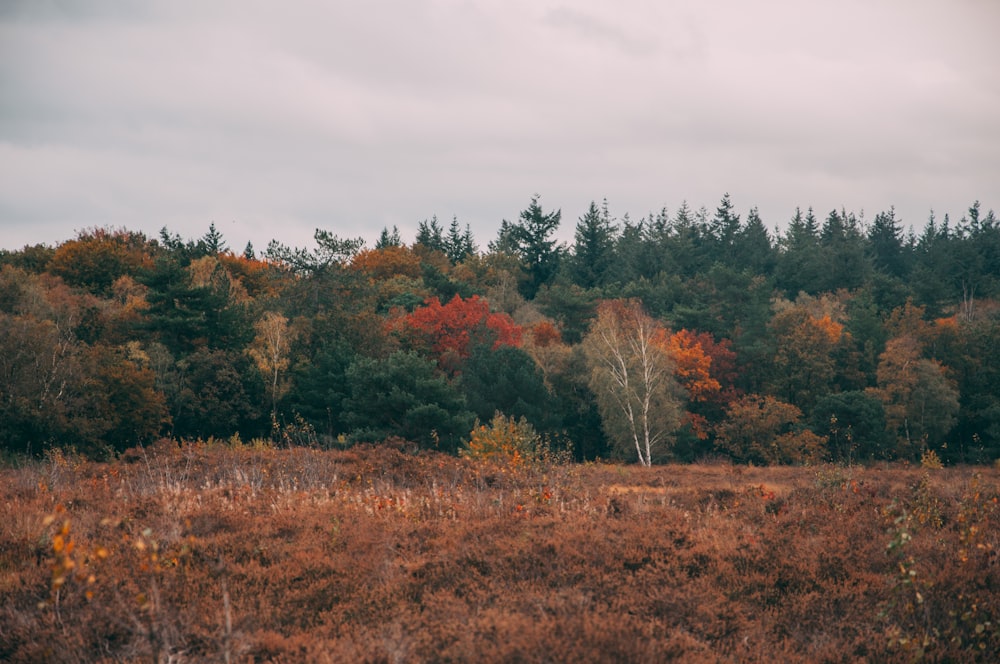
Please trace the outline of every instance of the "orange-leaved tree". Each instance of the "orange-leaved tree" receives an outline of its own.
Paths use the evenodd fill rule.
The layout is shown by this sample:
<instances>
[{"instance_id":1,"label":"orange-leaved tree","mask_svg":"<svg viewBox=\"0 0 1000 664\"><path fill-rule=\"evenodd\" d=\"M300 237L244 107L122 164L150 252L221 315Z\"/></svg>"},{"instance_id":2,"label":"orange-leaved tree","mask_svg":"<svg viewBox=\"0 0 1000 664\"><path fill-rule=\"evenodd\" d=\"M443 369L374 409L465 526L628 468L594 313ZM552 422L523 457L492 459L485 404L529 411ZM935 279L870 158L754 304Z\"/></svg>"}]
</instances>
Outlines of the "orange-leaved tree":
<instances>
[{"instance_id":1,"label":"orange-leaved tree","mask_svg":"<svg viewBox=\"0 0 1000 664\"><path fill-rule=\"evenodd\" d=\"M770 392L806 411L810 410L818 399L830 392L837 370L835 353L846 334L841 323L825 312L820 313L811 311L811 303L807 302L787 306L778 311L768 325L777 346L771 368L772 375L768 387Z\"/></svg>"},{"instance_id":2,"label":"orange-leaved tree","mask_svg":"<svg viewBox=\"0 0 1000 664\"><path fill-rule=\"evenodd\" d=\"M661 343L674 362L674 373L678 381L685 389L691 401L707 401L723 389L720 383L712 374L712 359L704 350L696 335L685 329L671 334L664 330L656 340Z\"/></svg>"},{"instance_id":3,"label":"orange-leaved tree","mask_svg":"<svg viewBox=\"0 0 1000 664\"><path fill-rule=\"evenodd\" d=\"M413 250L407 247L399 246L387 246L381 248L361 251L351 259L351 268L363 273L373 280L383 280L401 276L412 278L419 278L422 272L420 256Z\"/></svg>"},{"instance_id":4,"label":"orange-leaved tree","mask_svg":"<svg viewBox=\"0 0 1000 664\"><path fill-rule=\"evenodd\" d=\"M823 456L827 440L800 426L801 411L795 406L770 396L748 394L728 405L726 417L716 428L716 444L738 460L769 464L796 463L817 460Z\"/></svg>"},{"instance_id":5,"label":"orange-leaved tree","mask_svg":"<svg viewBox=\"0 0 1000 664\"><path fill-rule=\"evenodd\" d=\"M95 228L80 233L76 239L62 243L56 250L47 268L50 273L61 277L72 286L83 288L99 295L109 295L113 283L121 276L136 276L141 270L151 266L153 246L142 233L105 228Z\"/></svg>"},{"instance_id":6,"label":"orange-leaved tree","mask_svg":"<svg viewBox=\"0 0 1000 664\"><path fill-rule=\"evenodd\" d=\"M947 442L945 438L955 424L959 408L959 392L947 376L945 367L935 360L922 357L921 343L910 334L888 340L885 350L880 356L877 371L877 387L869 391L881 400L885 409L887 427L897 441L897 452L904 457L914 458L930 445L942 445Z\"/></svg>"},{"instance_id":7,"label":"orange-leaved tree","mask_svg":"<svg viewBox=\"0 0 1000 664\"><path fill-rule=\"evenodd\" d=\"M691 405L684 418L698 438L705 440L708 436L708 418L714 419L721 414L721 410L738 396L733 384L736 376L735 367L735 354L730 348L728 339L717 342L709 332L697 333L684 328L671 334L665 330L657 337L657 341L666 351L674 363L674 375L678 382L685 390Z\"/></svg>"}]
</instances>

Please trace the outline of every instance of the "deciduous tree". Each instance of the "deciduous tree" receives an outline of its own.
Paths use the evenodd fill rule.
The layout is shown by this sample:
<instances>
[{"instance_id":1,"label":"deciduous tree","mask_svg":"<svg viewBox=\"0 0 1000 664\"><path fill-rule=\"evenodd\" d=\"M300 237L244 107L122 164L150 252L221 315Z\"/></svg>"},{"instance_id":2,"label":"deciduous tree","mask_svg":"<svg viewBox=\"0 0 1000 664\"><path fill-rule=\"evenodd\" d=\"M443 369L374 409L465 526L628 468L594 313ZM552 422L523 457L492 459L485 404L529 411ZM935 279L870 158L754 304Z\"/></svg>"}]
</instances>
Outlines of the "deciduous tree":
<instances>
[{"instance_id":1,"label":"deciduous tree","mask_svg":"<svg viewBox=\"0 0 1000 664\"><path fill-rule=\"evenodd\" d=\"M621 448L634 447L640 464L650 466L655 454L659 454L679 424L681 411L681 390L673 376L674 366L666 350L655 340L664 333L663 328L646 313L638 301L604 301L598 306L597 317L583 341L591 370L591 386L595 394L606 433Z\"/></svg>"},{"instance_id":2,"label":"deciduous tree","mask_svg":"<svg viewBox=\"0 0 1000 664\"><path fill-rule=\"evenodd\" d=\"M822 313L812 310L811 299L779 309L769 325L776 348L771 367L771 378L767 384L771 393L803 409L810 410L817 400L830 391L837 369L835 353L843 333L843 325L829 313Z\"/></svg>"},{"instance_id":3,"label":"deciduous tree","mask_svg":"<svg viewBox=\"0 0 1000 664\"><path fill-rule=\"evenodd\" d=\"M297 330L289 325L288 319L275 312L266 312L254 325L255 336L248 348L248 352L262 374L267 380L270 398L272 418L276 415L277 404L290 387L285 375L290 363L290 348L297 334Z\"/></svg>"},{"instance_id":4,"label":"deciduous tree","mask_svg":"<svg viewBox=\"0 0 1000 664\"><path fill-rule=\"evenodd\" d=\"M69 285L85 289L95 294L106 296L110 294L113 283L121 276L137 276L140 271L152 266L152 248L144 234L103 228L81 232L76 239L65 242L57 248L47 267L48 272L63 278Z\"/></svg>"},{"instance_id":5,"label":"deciduous tree","mask_svg":"<svg viewBox=\"0 0 1000 664\"><path fill-rule=\"evenodd\" d=\"M798 424L802 414L799 408L770 396L751 394L740 398L728 406L725 420L718 425L716 431L716 444L739 460L768 464L795 463L815 460L823 456L826 439L810 431L799 429Z\"/></svg>"},{"instance_id":6,"label":"deciduous tree","mask_svg":"<svg viewBox=\"0 0 1000 664\"><path fill-rule=\"evenodd\" d=\"M896 437L898 454L905 458L913 458L930 446L937 447L947 442L946 436L955 424L959 406L958 390L946 377L944 367L936 361L922 357L920 344L913 336L905 335L887 341L885 352L881 354L877 372L878 386L872 391L882 402L885 409L887 425L891 434Z\"/></svg>"},{"instance_id":7,"label":"deciduous tree","mask_svg":"<svg viewBox=\"0 0 1000 664\"><path fill-rule=\"evenodd\" d=\"M422 350L433 356L441 368L454 373L469 356L471 347L475 343L490 343L494 349L501 346L520 346L522 330L507 314L491 313L487 301L477 296L464 299L457 295L443 306L437 298L432 298L410 313L390 321L389 326L410 348Z\"/></svg>"}]
</instances>

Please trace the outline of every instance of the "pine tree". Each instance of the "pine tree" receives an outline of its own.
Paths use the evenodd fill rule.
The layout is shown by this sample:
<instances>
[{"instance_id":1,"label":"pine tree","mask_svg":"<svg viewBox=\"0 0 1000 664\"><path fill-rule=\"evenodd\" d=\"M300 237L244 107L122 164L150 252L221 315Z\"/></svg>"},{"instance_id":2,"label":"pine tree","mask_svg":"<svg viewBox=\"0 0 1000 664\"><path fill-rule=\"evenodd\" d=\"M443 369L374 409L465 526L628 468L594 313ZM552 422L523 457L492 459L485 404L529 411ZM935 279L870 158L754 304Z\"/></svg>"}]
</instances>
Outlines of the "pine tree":
<instances>
[{"instance_id":1,"label":"pine tree","mask_svg":"<svg viewBox=\"0 0 1000 664\"><path fill-rule=\"evenodd\" d=\"M391 247L398 247L402 246L401 238L397 226L394 225L391 232L384 226L375 245L375 250L385 249Z\"/></svg>"},{"instance_id":2,"label":"pine tree","mask_svg":"<svg viewBox=\"0 0 1000 664\"><path fill-rule=\"evenodd\" d=\"M228 247L224 241L221 233L216 228L214 222L212 222L207 233L203 237L201 241L204 245L204 249L207 255L217 255L227 251Z\"/></svg>"},{"instance_id":3,"label":"pine tree","mask_svg":"<svg viewBox=\"0 0 1000 664\"><path fill-rule=\"evenodd\" d=\"M758 209L753 207L747 217L746 224L739 232L737 238L737 267L748 270L753 274L760 274L769 275L774 267L774 249L771 238L758 213Z\"/></svg>"},{"instance_id":4,"label":"pine tree","mask_svg":"<svg viewBox=\"0 0 1000 664\"><path fill-rule=\"evenodd\" d=\"M529 277L522 285L522 294L529 299L533 298L541 286L549 282L556 275L564 249L552 236L558 228L561 218L561 210L545 213L538 201L539 197L536 193L527 209L521 212L519 223L513 223L503 220L497 242L490 248L498 248L517 255L523 262Z\"/></svg>"},{"instance_id":5,"label":"pine tree","mask_svg":"<svg viewBox=\"0 0 1000 664\"><path fill-rule=\"evenodd\" d=\"M472 237L471 229L467 224L464 233L460 228L457 218L458 217L454 215L447 236L443 242L445 252L453 264L459 263L468 255L475 253L476 249Z\"/></svg>"},{"instance_id":6,"label":"pine tree","mask_svg":"<svg viewBox=\"0 0 1000 664\"><path fill-rule=\"evenodd\" d=\"M435 251L446 252L443 230L435 214L429 222L426 220L418 223L418 229L416 237L416 243Z\"/></svg>"},{"instance_id":7,"label":"pine tree","mask_svg":"<svg viewBox=\"0 0 1000 664\"><path fill-rule=\"evenodd\" d=\"M881 212L877 214L867 236L869 252L875 269L892 276L901 278L905 277L909 270L907 258L904 254L903 233L895 217L894 207L887 212Z\"/></svg>"},{"instance_id":8,"label":"pine tree","mask_svg":"<svg viewBox=\"0 0 1000 664\"><path fill-rule=\"evenodd\" d=\"M804 218L800 208L797 208L786 233L779 241L780 251L775 271L777 286L794 298L800 291L814 294L819 291L821 274L816 258L819 250L819 227L811 206Z\"/></svg>"},{"instance_id":9,"label":"pine tree","mask_svg":"<svg viewBox=\"0 0 1000 664\"><path fill-rule=\"evenodd\" d=\"M713 241L715 260L731 266L736 258L736 247L740 232L740 217L735 212L729 195L727 192L723 197L709 226L709 232Z\"/></svg>"},{"instance_id":10,"label":"pine tree","mask_svg":"<svg viewBox=\"0 0 1000 664\"><path fill-rule=\"evenodd\" d=\"M615 230L606 201L600 210L592 200L587 212L577 222L572 258L569 262L571 280L582 288L591 288L604 285L614 260L613 253L615 237Z\"/></svg>"}]
</instances>

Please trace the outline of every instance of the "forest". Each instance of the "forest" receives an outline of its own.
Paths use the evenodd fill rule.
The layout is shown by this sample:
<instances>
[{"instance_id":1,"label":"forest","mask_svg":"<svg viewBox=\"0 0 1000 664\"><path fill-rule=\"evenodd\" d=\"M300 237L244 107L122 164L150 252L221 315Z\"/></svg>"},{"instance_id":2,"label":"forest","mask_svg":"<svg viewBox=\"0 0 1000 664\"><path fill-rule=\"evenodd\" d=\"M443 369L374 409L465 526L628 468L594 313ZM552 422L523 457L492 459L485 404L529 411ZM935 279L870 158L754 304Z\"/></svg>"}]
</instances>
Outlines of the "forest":
<instances>
[{"instance_id":1,"label":"forest","mask_svg":"<svg viewBox=\"0 0 1000 664\"><path fill-rule=\"evenodd\" d=\"M572 242L559 242L561 211L544 209L537 195L483 247L459 221L422 220L412 243L386 227L373 245L317 228L312 247L231 248L213 223L201 238L183 238L164 228L156 238L122 228L90 228L63 242L0 251L0 447L6 456L39 456L60 449L103 461L160 438L332 449L382 442L454 454L563 454L579 460L616 459L646 465L724 459L757 465L892 460L984 464L1000 457L1000 235L996 215L975 202L959 220L929 218L922 227L906 228L891 209L869 218L844 210L796 212L781 232L769 230L755 208L741 215L727 193L713 211L683 205L634 220L594 201L576 223Z\"/></svg>"}]
</instances>

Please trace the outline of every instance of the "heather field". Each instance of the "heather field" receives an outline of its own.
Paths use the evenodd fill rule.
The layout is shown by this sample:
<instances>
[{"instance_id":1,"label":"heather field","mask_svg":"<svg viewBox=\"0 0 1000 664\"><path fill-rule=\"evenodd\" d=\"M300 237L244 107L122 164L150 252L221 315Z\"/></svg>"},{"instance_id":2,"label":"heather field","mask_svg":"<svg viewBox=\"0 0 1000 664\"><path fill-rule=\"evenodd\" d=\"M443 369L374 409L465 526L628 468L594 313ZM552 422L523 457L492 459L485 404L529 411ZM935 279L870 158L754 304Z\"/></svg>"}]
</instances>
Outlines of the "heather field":
<instances>
[{"instance_id":1,"label":"heather field","mask_svg":"<svg viewBox=\"0 0 1000 664\"><path fill-rule=\"evenodd\" d=\"M1000 516L997 467L848 466L750 467L726 463L654 466L477 461L389 445L328 451L221 444L162 442L104 464L56 453L0 471L0 660L7 662L145 661L172 662L518 662L993 661L1000 648Z\"/></svg>"}]
</instances>

